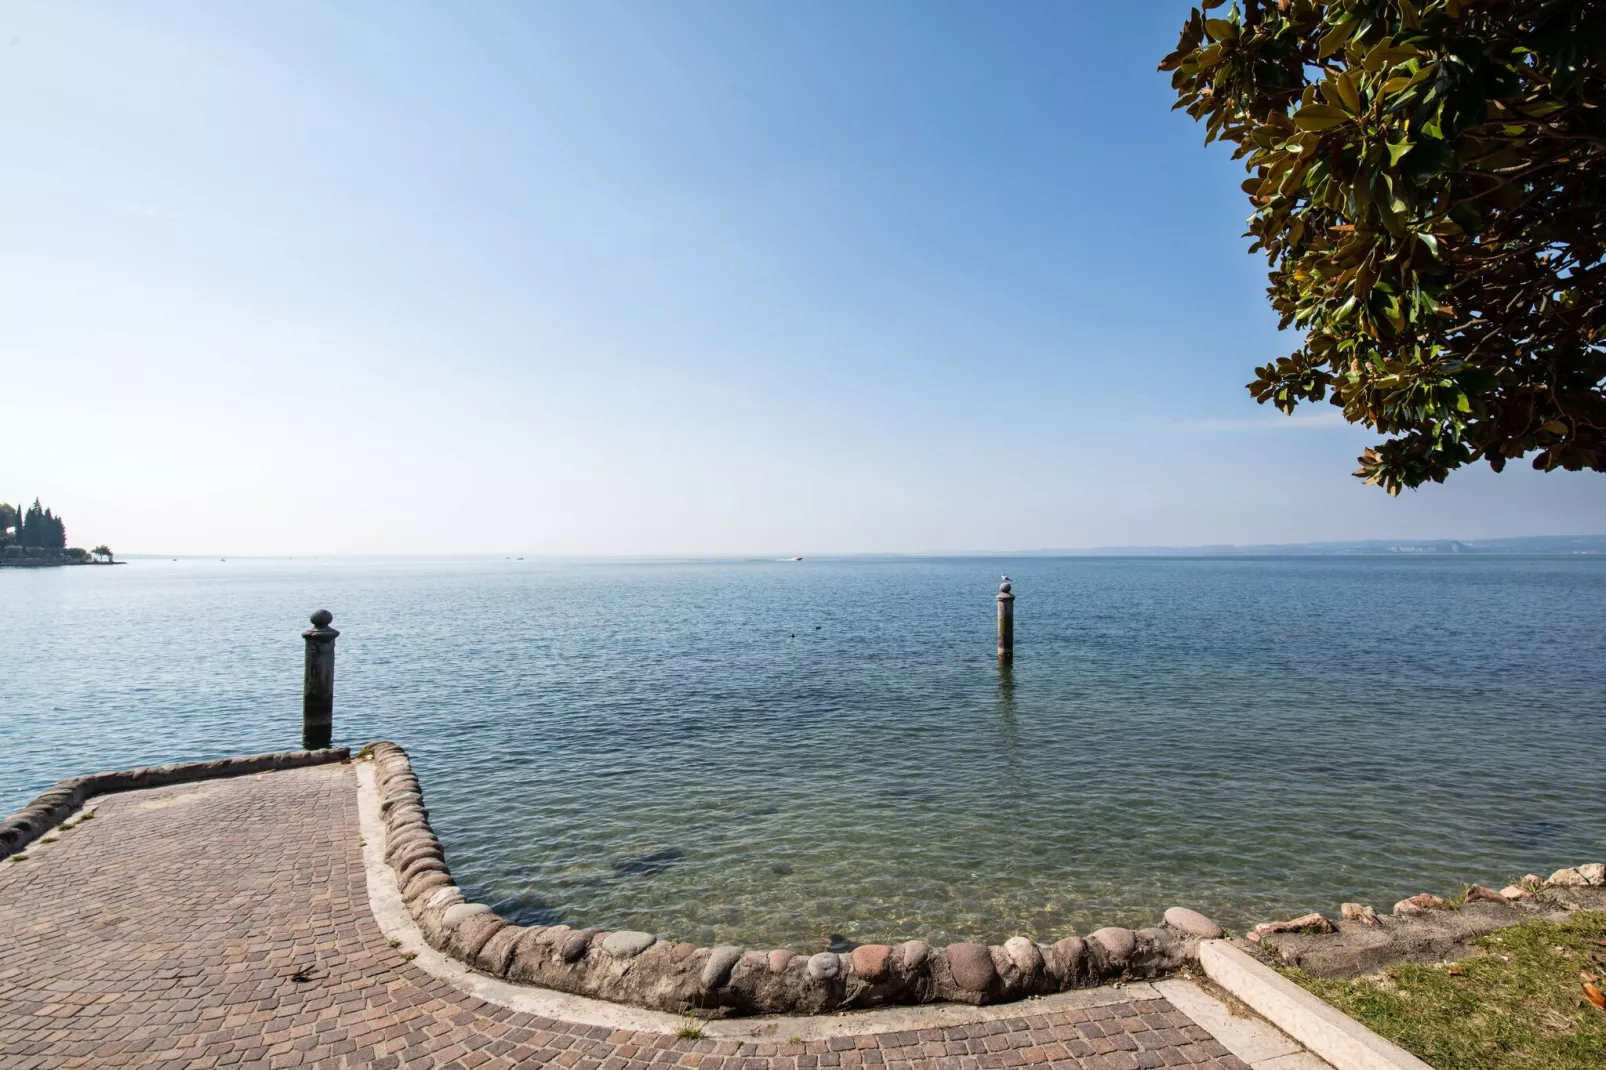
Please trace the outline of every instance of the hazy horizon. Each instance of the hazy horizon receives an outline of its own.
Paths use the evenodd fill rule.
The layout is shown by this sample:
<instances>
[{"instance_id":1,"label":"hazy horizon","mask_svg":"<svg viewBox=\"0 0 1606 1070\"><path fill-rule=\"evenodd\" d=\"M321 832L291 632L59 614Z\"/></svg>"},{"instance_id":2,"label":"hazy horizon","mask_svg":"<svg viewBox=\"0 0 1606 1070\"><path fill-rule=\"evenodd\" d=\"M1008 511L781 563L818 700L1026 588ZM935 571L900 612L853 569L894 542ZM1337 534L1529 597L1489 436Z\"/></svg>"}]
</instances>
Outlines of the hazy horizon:
<instances>
[{"instance_id":1,"label":"hazy horizon","mask_svg":"<svg viewBox=\"0 0 1606 1070\"><path fill-rule=\"evenodd\" d=\"M1539 475L1518 459L1499 477L1480 465L1394 501L1348 475L1373 436L1320 405L1292 420L1254 404L1243 388L1254 368L1296 348L1265 304L1264 261L1245 253L1242 169L1180 112L1156 63L1172 46L1189 5L927 4L483 6L464 12L418 3L219 5L153 1L8 7L0 115L12 137L0 184L12 221L0 270L0 353L8 389L0 451L0 501L40 499L65 518L72 544L187 554L695 555L972 552L978 546L1093 548L1606 532L1606 483L1596 473Z\"/></svg>"},{"instance_id":2,"label":"hazy horizon","mask_svg":"<svg viewBox=\"0 0 1606 1070\"><path fill-rule=\"evenodd\" d=\"M1568 535L1549 534L1478 540L1461 539L1451 536L1406 539L1314 540L1308 542L1175 545L1152 544L1048 547L1004 549L959 549L936 551L844 551L802 555L780 550L756 550L724 553L634 554L540 553L511 550L475 552L387 553L231 553L224 551L171 553L156 551L119 552L118 558L135 559L209 560L213 559L276 560L406 559L411 558L562 561L771 561L815 558L834 560L869 558L895 558L1109 556L1129 552L1135 555L1202 556L1214 551L1271 551L1321 547L1342 547L1365 543L1409 545L1449 542L1477 545L1534 539L1586 539L1606 543L1606 532ZM1540 555L1562 554L1570 550L1531 551Z\"/></svg>"}]
</instances>

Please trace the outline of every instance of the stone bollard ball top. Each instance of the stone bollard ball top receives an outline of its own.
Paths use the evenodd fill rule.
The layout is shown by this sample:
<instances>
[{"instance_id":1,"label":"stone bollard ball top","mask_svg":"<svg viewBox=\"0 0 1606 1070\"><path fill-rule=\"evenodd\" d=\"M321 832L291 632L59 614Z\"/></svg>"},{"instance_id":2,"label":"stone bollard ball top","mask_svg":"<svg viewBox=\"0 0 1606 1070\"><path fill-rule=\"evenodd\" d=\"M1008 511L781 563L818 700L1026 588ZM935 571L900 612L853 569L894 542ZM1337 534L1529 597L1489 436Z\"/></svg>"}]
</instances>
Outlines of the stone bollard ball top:
<instances>
[{"instance_id":1,"label":"stone bollard ball top","mask_svg":"<svg viewBox=\"0 0 1606 1070\"><path fill-rule=\"evenodd\" d=\"M328 627L331 623L333 619L332 613L326 609L319 609L312 614L310 620L315 627L322 628Z\"/></svg>"}]
</instances>

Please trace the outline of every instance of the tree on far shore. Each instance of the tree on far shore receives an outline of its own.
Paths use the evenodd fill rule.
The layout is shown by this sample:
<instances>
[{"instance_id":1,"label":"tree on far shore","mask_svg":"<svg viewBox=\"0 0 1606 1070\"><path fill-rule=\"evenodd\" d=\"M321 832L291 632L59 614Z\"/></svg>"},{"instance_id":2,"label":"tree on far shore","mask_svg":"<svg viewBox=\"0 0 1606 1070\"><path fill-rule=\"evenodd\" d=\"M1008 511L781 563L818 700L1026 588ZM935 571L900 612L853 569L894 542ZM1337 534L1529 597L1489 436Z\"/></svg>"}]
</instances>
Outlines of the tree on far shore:
<instances>
[{"instance_id":1,"label":"tree on far shore","mask_svg":"<svg viewBox=\"0 0 1606 1070\"><path fill-rule=\"evenodd\" d=\"M114 560L113 551L103 543L90 550L91 555L97 558L103 558L109 563Z\"/></svg>"},{"instance_id":2,"label":"tree on far shore","mask_svg":"<svg viewBox=\"0 0 1606 1070\"><path fill-rule=\"evenodd\" d=\"M37 497L34 503L24 514L18 532L18 543L24 547L62 550L66 548L66 534L64 522L48 509L42 508Z\"/></svg>"},{"instance_id":3,"label":"tree on far shore","mask_svg":"<svg viewBox=\"0 0 1606 1070\"><path fill-rule=\"evenodd\" d=\"M1304 332L1294 353L1258 368L1249 392L1289 414L1300 404L1330 400L1346 417L1385 436L1362 455L1357 475L1395 495L1482 459L1495 470L1532 452L1534 468L1606 471L1606 107L1606 3L1569 0L1251 0L1219 12L1224 0L1204 0L1184 24L1178 46L1159 66L1171 73L1178 106L1206 125L1206 141L1230 141L1248 168L1250 252L1264 252L1270 265L1268 296L1284 327Z\"/></svg>"},{"instance_id":4,"label":"tree on far shore","mask_svg":"<svg viewBox=\"0 0 1606 1070\"><path fill-rule=\"evenodd\" d=\"M0 546L15 541L20 541L20 532L7 533L20 525L20 513L18 508L6 503L0 502Z\"/></svg>"}]
</instances>

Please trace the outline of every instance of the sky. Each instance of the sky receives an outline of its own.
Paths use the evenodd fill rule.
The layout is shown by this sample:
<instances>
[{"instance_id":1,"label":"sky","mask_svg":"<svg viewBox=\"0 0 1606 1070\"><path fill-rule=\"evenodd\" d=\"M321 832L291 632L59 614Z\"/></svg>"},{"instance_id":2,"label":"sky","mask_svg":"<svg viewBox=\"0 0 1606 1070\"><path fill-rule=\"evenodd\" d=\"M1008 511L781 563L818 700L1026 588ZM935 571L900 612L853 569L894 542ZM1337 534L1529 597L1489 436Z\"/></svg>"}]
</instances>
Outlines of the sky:
<instances>
[{"instance_id":1,"label":"sky","mask_svg":"<svg viewBox=\"0 0 1606 1070\"><path fill-rule=\"evenodd\" d=\"M1255 404L1244 389L1254 367L1298 347L1266 307L1264 261L1246 254L1241 168L1179 111L1156 62L1172 48L1189 4L1170 0L727 2L134 4L11 0L0 6L0 204L0 501L40 499L67 519L71 543L151 553L372 553L687 554L924 552L1606 532L1606 478L1479 468L1395 500L1349 476L1371 436L1323 405L1290 420Z\"/></svg>"}]
</instances>

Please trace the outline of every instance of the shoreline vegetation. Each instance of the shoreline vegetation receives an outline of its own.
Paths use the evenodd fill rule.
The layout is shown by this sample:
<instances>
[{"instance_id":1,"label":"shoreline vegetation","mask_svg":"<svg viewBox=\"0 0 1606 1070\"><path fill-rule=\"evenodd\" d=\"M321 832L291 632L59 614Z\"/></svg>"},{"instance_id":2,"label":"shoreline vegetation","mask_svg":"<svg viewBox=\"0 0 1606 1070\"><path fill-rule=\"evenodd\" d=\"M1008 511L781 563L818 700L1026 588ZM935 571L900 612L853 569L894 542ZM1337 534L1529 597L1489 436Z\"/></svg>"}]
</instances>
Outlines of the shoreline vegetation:
<instances>
[{"instance_id":1,"label":"shoreline vegetation","mask_svg":"<svg viewBox=\"0 0 1606 1070\"><path fill-rule=\"evenodd\" d=\"M36 500L28 509L0 502L0 567L53 567L73 565L118 564L111 549L102 543L90 550L67 546L65 521Z\"/></svg>"},{"instance_id":2,"label":"shoreline vegetation","mask_svg":"<svg viewBox=\"0 0 1606 1070\"><path fill-rule=\"evenodd\" d=\"M1346 978L1316 978L1296 969L1286 971L1292 980L1347 1015L1442 1070L1592 1070L1606 1064L1606 1006L1599 1002L1601 977L1606 973L1606 912L1582 910L1562 921L1534 920L1478 937L1476 953L1450 962L1396 962L1379 971Z\"/></svg>"}]
</instances>

